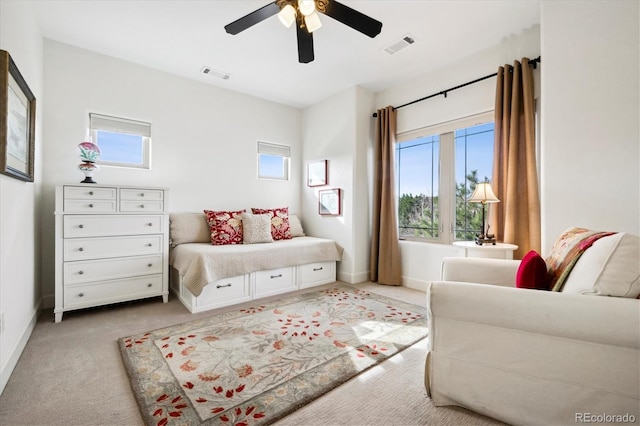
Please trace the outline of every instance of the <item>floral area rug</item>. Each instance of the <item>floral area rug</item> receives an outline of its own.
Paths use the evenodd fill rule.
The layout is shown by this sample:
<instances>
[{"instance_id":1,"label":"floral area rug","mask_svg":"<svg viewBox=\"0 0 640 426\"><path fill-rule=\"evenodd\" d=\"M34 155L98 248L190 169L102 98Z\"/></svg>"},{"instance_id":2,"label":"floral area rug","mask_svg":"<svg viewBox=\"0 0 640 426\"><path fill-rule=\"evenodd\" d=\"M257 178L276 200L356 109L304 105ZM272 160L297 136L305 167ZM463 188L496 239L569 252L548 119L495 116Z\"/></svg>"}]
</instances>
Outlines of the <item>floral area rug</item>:
<instances>
[{"instance_id":1,"label":"floral area rug","mask_svg":"<svg viewBox=\"0 0 640 426\"><path fill-rule=\"evenodd\" d=\"M351 378L427 336L426 312L423 308L340 284L334 288L293 296L257 305L239 305L237 310L142 334L118 339L120 349L132 387L146 425L248 425L272 423Z\"/></svg>"}]
</instances>

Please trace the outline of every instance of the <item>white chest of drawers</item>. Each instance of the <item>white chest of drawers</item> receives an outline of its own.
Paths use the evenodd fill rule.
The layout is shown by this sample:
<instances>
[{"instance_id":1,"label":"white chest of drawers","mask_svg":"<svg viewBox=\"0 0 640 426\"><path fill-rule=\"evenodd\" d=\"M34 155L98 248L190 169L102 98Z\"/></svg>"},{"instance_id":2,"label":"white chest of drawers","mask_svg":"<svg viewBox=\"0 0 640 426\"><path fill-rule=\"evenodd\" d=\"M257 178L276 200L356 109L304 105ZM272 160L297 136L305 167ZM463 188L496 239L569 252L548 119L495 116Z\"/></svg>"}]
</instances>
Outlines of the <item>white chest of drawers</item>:
<instances>
[{"instance_id":1,"label":"white chest of drawers","mask_svg":"<svg viewBox=\"0 0 640 426\"><path fill-rule=\"evenodd\" d=\"M168 273L168 259L169 219L167 209L169 191L165 188L84 184L86 185L61 185L56 187L55 214L55 322L60 322L65 311L162 295L164 303L168 301L169 286Z\"/></svg>"}]
</instances>

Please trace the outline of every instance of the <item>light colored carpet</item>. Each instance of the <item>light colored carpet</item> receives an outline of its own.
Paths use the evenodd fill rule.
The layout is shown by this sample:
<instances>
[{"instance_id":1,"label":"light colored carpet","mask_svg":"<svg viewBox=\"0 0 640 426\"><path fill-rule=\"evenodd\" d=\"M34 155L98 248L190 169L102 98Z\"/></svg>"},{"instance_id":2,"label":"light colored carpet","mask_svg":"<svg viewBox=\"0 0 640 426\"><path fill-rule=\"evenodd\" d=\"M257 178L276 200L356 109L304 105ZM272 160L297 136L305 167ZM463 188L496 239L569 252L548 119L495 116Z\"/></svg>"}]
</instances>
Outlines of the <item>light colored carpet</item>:
<instances>
[{"instance_id":1,"label":"light colored carpet","mask_svg":"<svg viewBox=\"0 0 640 426\"><path fill-rule=\"evenodd\" d=\"M8 426L29 425L143 425L142 420L125 371L116 341L120 337L181 323L212 314L210 313L190 314L174 296L164 305L159 298L80 311L65 313L62 323L54 324L52 311L43 312L33 333L0 399L0 424ZM496 425L501 423L456 407L435 407L427 397L423 384L424 362L426 351L425 339L337 388L277 422L278 426L293 425ZM411 289L364 283L356 286L368 291L425 307L425 294ZM215 312L238 308L228 307Z\"/></svg>"}]
</instances>

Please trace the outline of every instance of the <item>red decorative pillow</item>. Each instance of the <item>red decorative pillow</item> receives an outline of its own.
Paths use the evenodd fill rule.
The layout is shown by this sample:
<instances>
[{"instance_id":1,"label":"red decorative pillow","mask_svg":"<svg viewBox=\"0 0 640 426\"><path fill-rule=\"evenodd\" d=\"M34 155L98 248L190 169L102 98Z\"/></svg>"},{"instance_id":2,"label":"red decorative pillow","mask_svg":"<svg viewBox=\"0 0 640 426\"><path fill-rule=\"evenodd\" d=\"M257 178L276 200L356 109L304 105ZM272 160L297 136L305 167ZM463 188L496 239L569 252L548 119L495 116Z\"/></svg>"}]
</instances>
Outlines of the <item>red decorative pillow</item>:
<instances>
[{"instance_id":1,"label":"red decorative pillow","mask_svg":"<svg viewBox=\"0 0 640 426\"><path fill-rule=\"evenodd\" d=\"M292 235L290 229L288 210L288 207L282 207L284 208L264 209L252 208L252 214L269 214L271 217L271 233L274 241L279 240L291 239Z\"/></svg>"},{"instance_id":2,"label":"red decorative pillow","mask_svg":"<svg viewBox=\"0 0 640 426\"><path fill-rule=\"evenodd\" d=\"M544 260L537 252L532 250L527 253L522 260L518 269L516 277L516 287L521 288L544 290L549 290L549 282L547 274L547 266Z\"/></svg>"},{"instance_id":3,"label":"red decorative pillow","mask_svg":"<svg viewBox=\"0 0 640 426\"><path fill-rule=\"evenodd\" d=\"M243 231L241 214L247 210L235 211L216 211L204 210L209 227L211 236L211 244L216 245L243 244Z\"/></svg>"}]
</instances>

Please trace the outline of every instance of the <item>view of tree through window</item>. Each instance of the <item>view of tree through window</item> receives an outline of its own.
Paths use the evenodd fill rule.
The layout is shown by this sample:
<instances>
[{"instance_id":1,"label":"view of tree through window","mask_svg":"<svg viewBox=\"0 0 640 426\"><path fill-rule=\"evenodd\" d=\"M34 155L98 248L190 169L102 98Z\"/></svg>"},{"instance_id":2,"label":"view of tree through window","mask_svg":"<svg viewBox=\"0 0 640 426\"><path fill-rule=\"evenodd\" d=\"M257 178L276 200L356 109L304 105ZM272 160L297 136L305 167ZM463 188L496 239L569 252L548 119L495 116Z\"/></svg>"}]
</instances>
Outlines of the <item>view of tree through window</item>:
<instances>
[{"instance_id":1,"label":"view of tree through window","mask_svg":"<svg viewBox=\"0 0 640 426\"><path fill-rule=\"evenodd\" d=\"M473 240L482 227L482 204L466 202L479 182L490 179L493 165L493 142L494 128L493 123L486 123L456 130L452 132L418 138L397 143L396 148L396 180L398 200L399 237L404 238L432 239L445 241L454 240ZM443 196L442 191L449 191L452 207L448 208L441 203ZM452 176L444 181L441 186L441 176ZM445 235L450 229L454 234L449 237ZM445 151L452 151L454 155L446 156Z\"/></svg>"}]
</instances>

